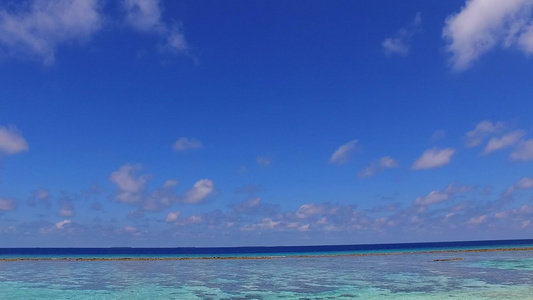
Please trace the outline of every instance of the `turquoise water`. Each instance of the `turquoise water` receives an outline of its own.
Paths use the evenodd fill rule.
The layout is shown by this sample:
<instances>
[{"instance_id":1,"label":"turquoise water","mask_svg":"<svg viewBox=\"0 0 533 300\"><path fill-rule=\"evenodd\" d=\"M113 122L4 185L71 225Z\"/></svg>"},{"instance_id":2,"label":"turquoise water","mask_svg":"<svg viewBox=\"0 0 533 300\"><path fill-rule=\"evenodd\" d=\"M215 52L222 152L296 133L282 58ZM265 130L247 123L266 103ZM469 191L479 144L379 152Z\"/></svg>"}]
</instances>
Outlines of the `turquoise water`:
<instances>
[{"instance_id":1,"label":"turquoise water","mask_svg":"<svg viewBox=\"0 0 533 300\"><path fill-rule=\"evenodd\" d=\"M533 299L533 251L505 251L499 252L451 253L433 253L380 256L292 257L268 259L222 260L153 261L27 261L0 262L0 298L5 299L302 299L514 299ZM434 261L434 259L463 258L455 261Z\"/></svg>"}]
</instances>

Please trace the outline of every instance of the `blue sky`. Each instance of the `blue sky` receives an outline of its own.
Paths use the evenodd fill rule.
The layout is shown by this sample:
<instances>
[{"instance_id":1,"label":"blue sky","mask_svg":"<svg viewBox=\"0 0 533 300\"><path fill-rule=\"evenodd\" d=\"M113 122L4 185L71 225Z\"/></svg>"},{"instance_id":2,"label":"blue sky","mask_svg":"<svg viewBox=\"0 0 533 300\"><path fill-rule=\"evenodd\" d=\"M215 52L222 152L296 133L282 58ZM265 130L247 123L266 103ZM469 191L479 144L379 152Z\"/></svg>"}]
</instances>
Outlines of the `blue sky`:
<instances>
[{"instance_id":1,"label":"blue sky","mask_svg":"<svg viewBox=\"0 0 533 300\"><path fill-rule=\"evenodd\" d=\"M338 244L529 238L533 229L533 133L532 110L533 1L464 0L450 1L269 1L46 0L2 1L0 8L0 247L68 246L216 246Z\"/></svg>"}]
</instances>

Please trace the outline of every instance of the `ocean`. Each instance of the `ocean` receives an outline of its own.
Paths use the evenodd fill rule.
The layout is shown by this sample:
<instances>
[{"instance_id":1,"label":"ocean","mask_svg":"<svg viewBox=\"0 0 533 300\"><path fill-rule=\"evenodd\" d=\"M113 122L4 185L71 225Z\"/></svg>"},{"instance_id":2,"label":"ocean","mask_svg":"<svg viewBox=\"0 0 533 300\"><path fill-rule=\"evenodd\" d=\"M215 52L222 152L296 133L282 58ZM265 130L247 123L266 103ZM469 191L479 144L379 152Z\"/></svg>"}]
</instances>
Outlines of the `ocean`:
<instances>
[{"instance_id":1,"label":"ocean","mask_svg":"<svg viewBox=\"0 0 533 300\"><path fill-rule=\"evenodd\" d=\"M533 240L497 241L325 246L204 248L0 248L0 299L301 299L533 299Z\"/></svg>"}]
</instances>

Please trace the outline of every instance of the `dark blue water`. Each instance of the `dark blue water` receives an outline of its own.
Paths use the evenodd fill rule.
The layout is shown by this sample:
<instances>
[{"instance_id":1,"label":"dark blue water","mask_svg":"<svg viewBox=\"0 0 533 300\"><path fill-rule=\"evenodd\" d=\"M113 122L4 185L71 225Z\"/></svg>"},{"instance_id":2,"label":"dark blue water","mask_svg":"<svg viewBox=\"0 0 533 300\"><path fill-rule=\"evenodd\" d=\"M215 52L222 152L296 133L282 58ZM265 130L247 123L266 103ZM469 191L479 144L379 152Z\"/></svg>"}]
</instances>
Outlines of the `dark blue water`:
<instances>
[{"instance_id":1,"label":"dark blue water","mask_svg":"<svg viewBox=\"0 0 533 300\"><path fill-rule=\"evenodd\" d=\"M41 255L52 256L93 255L167 255L203 255L207 256L226 255L240 255L285 253L289 254L294 253L303 253L311 255L315 253L325 253L354 252L399 251L442 250L468 248L487 248L533 246L533 239L522 239L520 240L500 240L478 241L464 241L417 243L375 244L345 245L294 246L252 247L188 247L166 248L130 248L126 247L114 248L0 248L0 256L19 255L37 256Z\"/></svg>"}]
</instances>

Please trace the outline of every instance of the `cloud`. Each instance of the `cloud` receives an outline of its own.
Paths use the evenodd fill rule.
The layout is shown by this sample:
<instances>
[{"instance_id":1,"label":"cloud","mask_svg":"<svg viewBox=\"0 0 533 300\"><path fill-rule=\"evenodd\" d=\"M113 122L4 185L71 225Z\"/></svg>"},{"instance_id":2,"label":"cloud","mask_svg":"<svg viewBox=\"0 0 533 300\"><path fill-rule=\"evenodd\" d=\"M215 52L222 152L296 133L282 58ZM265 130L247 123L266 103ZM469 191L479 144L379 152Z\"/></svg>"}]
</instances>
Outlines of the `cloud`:
<instances>
[{"instance_id":1,"label":"cloud","mask_svg":"<svg viewBox=\"0 0 533 300\"><path fill-rule=\"evenodd\" d=\"M533 178L524 177L515 184L508 188L504 195L508 197L513 195L514 192L518 189L528 189L533 188Z\"/></svg>"},{"instance_id":2,"label":"cloud","mask_svg":"<svg viewBox=\"0 0 533 300\"><path fill-rule=\"evenodd\" d=\"M126 22L131 26L140 31L164 31L164 26L161 22L161 13L159 5L159 1L155 0L123 0L123 7L126 13Z\"/></svg>"},{"instance_id":3,"label":"cloud","mask_svg":"<svg viewBox=\"0 0 533 300\"><path fill-rule=\"evenodd\" d=\"M451 197L458 194L462 194L467 193L473 190L475 188L472 186L464 185L458 186L453 183L443 190L439 190L431 191L427 196L423 197L417 197L414 202L415 205L426 206L434 204L448 200Z\"/></svg>"},{"instance_id":4,"label":"cloud","mask_svg":"<svg viewBox=\"0 0 533 300\"><path fill-rule=\"evenodd\" d=\"M132 226L125 226L124 229L125 232L133 234L139 233L138 229Z\"/></svg>"},{"instance_id":5,"label":"cloud","mask_svg":"<svg viewBox=\"0 0 533 300\"><path fill-rule=\"evenodd\" d=\"M231 207L235 213L240 214L253 215L272 216L277 214L281 209L280 205L274 204L268 204L263 203L261 197L256 197L237 204L232 205L228 206Z\"/></svg>"},{"instance_id":6,"label":"cloud","mask_svg":"<svg viewBox=\"0 0 533 300\"><path fill-rule=\"evenodd\" d=\"M184 198L183 197L183 202L193 204L202 203L208 196L214 192L214 182L208 179L203 179L196 182L192 188L187 191Z\"/></svg>"},{"instance_id":7,"label":"cloud","mask_svg":"<svg viewBox=\"0 0 533 300\"><path fill-rule=\"evenodd\" d=\"M181 213L178 211L174 211L176 212L169 212L165 220L165 222L170 223L172 223L178 220L178 218Z\"/></svg>"},{"instance_id":8,"label":"cloud","mask_svg":"<svg viewBox=\"0 0 533 300\"><path fill-rule=\"evenodd\" d=\"M135 165L127 164L111 174L110 181L116 184L118 188L115 197L118 202L132 204L138 204L142 210L149 211L159 210L170 206L174 204L182 203L195 204L201 203L210 195L214 192L214 182L208 179L203 179L196 182L193 187L186 191L184 196L178 196L175 191L175 187L179 184L179 180L169 179L164 182L160 188L156 189L149 193L146 188L148 182L151 176L147 175L137 175L136 173L142 169L142 165Z\"/></svg>"},{"instance_id":9,"label":"cloud","mask_svg":"<svg viewBox=\"0 0 533 300\"><path fill-rule=\"evenodd\" d=\"M74 207L73 202L71 198L67 196L65 196L60 199L59 198L60 208L58 214L63 217L73 217L74 215Z\"/></svg>"},{"instance_id":10,"label":"cloud","mask_svg":"<svg viewBox=\"0 0 533 300\"><path fill-rule=\"evenodd\" d=\"M523 131L515 131L498 138L495 137L490 139L483 152L483 154L487 154L492 152L498 150L509 147L516 144L524 136L525 136L525 132Z\"/></svg>"},{"instance_id":11,"label":"cloud","mask_svg":"<svg viewBox=\"0 0 533 300\"><path fill-rule=\"evenodd\" d=\"M533 178L523 178L514 186L517 188L524 189L528 189L533 188Z\"/></svg>"},{"instance_id":12,"label":"cloud","mask_svg":"<svg viewBox=\"0 0 533 300\"><path fill-rule=\"evenodd\" d=\"M349 159L350 154L356 149L358 142L357 140L352 140L341 146L334 152L330 158L330 163L338 164L341 165L347 163Z\"/></svg>"},{"instance_id":13,"label":"cloud","mask_svg":"<svg viewBox=\"0 0 533 300\"><path fill-rule=\"evenodd\" d=\"M272 161L272 159L270 157L266 156L261 156L256 159L256 160L259 165L263 166L267 166L271 165Z\"/></svg>"},{"instance_id":14,"label":"cloud","mask_svg":"<svg viewBox=\"0 0 533 300\"><path fill-rule=\"evenodd\" d=\"M304 204L296 211L295 215L299 218L305 219L315 215L319 215L324 213L325 209L325 207L323 206L319 206L315 204Z\"/></svg>"},{"instance_id":15,"label":"cloud","mask_svg":"<svg viewBox=\"0 0 533 300\"><path fill-rule=\"evenodd\" d=\"M55 225L57 229L63 229L64 226L71 223L71 220L67 219L64 220L56 223Z\"/></svg>"},{"instance_id":16,"label":"cloud","mask_svg":"<svg viewBox=\"0 0 533 300\"><path fill-rule=\"evenodd\" d=\"M31 196L28 200L28 205L30 206L34 206L38 204L43 204L45 207L50 208L51 204L50 198L50 194L49 190L45 189L40 189L32 191Z\"/></svg>"},{"instance_id":17,"label":"cloud","mask_svg":"<svg viewBox=\"0 0 533 300\"><path fill-rule=\"evenodd\" d=\"M375 162L369 165L369 166L358 173L358 177L362 178L363 177L369 177L373 176L379 172L383 170L393 168L397 168L399 165L397 161L391 157L390 156L386 156L381 158L378 162Z\"/></svg>"},{"instance_id":18,"label":"cloud","mask_svg":"<svg viewBox=\"0 0 533 300\"><path fill-rule=\"evenodd\" d=\"M533 139L528 140L519 142L516 147L510 155L511 160L528 161L533 161Z\"/></svg>"},{"instance_id":19,"label":"cloud","mask_svg":"<svg viewBox=\"0 0 533 300\"><path fill-rule=\"evenodd\" d=\"M7 155L11 155L19 153L25 151L27 151L29 147L27 142L21 134L17 129L13 127L9 128L0 126L0 155L2 154Z\"/></svg>"},{"instance_id":20,"label":"cloud","mask_svg":"<svg viewBox=\"0 0 533 300\"><path fill-rule=\"evenodd\" d=\"M482 216L478 216L470 218L467 223L470 224L475 225L479 224L486 223L488 218L487 215L480 215Z\"/></svg>"},{"instance_id":21,"label":"cloud","mask_svg":"<svg viewBox=\"0 0 533 300\"><path fill-rule=\"evenodd\" d=\"M179 201L177 196L175 192L175 187L179 184L179 180L169 179L164 182L161 188L154 190L147 199L144 199L143 202L142 209L152 211L161 209L170 206L174 203L178 203Z\"/></svg>"},{"instance_id":22,"label":"cloud","mask_svg":"<svg viewBox=\"0 0 533 300\"><path fill-rule=\"evenodd\" d=\"M141 176L137 176L135 173L142 169L142 165L134 165L128 164L123 166L118 170L114 172L110 175L109 180L117 185L118 189L115 196L115 199L120 202L127 203L137 203L143 200L143 192L147 183L149 176L145 175Z\"/></svg>"},{"instance_id":23,"label":"cloud","mask_svg":"<svg viewBox=\"0 0 533 300\"><path fill-rule=\"evenodd\" d=\"M204 145L198 140L193 138L181 137L174 143L173 148L175 151L179 151L181 152L189 150L201 149Z\"/></svg>"},{"instance_id":24,"label":"cloud","mask_svg":"<svg viewBox=\"0 0 533 300\"><path fill-rule=\"evenodd\" d=\"M44 64L50 64L54 62L56 49L59 45L86 41L102 27L102 17L98 11L99 5L99 0L34 0L28 5L22 4L11 12L4 9L0 11L0 50L8 55L18 57L27 57L42 60Z\"/></svg>"},{"instance_id":25,"label":"cloud","mask_svg":"<svg viewBox=\"0 0 533 300\"><path fill-rule=\"evenodd\" d=\"M274 229L280 225L282 223L279 221L275 221L271 218L265 218L260 221L260 222L253 224L247 224L241 228L242 230L249 231L258 230L256 229L265 230L270 230Z\"/></svg>"},{"instance_id":26,"label":"cloud","mask_svg":"<svg viewBox=\"0 0 533 300\"><path fill-rule=\"evenodd\" d=\"M257 198L250 199L239 204L234 206L233 207L234 210L239 213L246 213L250 211L252 211L259 207L261 204L261 198L259 197L255 197Z\"/></svg>"},{"instance_id":27,"label":"cloud","mask_svg":"<svg viewBox=\"0 0 533 300\"><path fill-rule=\"evenodd\" d=\"M416 160L411 169L417 170L424 169L429 169L443 166L450 163L452 156L455 154L456 150L452 148L439 149L437 148L434 148L426 150L421 157Z\"/></svg>"},{"instance_id":28,"label":"cloud","mask_svg":"<svg viewBox=\"0 0 533 300\"><path fill-rule=\"evenodd\" d=\"M533 0L468 0L460 12L449 16L446 20L442 35L447 43L446 50L452 54L451 61L452 67L459 71L467 69L476 60L485 53L499 45L505 48L515 45L527 53L533 53L533 29L531 15Z\"/></svg>"},{"instance_id":29,"label":"cloud","mask_svg":"<svg viewBox=\"0 0 533 300\"><path fill-rule=\"evenodd\" d=\"M165 44L160 49L164 51L182 52L188 50L189 47L184 35L181 31L178 25L169 26L162 21L161 16L161 6L159 0L123 0L123 8L126 14L125 19L126 23L136 30L145 33L154 33L160 36L165 40Z\"/></svg>"},{"instance_id":30,"label":"cloud","mask_svg":"<svg viewBox=\"0 0 533 300\"><path fill-rule=\"evenodd\" d=\"M15 208L15 201L12 199L6 199L0 198L0 211L7 211L14 210Z\"/></svg>"},{"instance_id":31,"label":"cloud","mask_svg":"<svg viewBox=\"0 0 533 300\"><path fill-rule=\"evenodd\" d=\"M492 135L500 132L504 130L505 126L504 122L499 122L493 123L487 120L485 120L478 123L474 129L466 133L465 138L465 147L474 147L479 145L488 137Z\"/></svg>"},{"instance_id":32,"label":"cloud","mask_svg":"<svg viewBox=\"0 0 533 300\"><path fill-rule=\"evenodd\" d=\"M413 36L420 30L421 20L421 14L417 13L414 20L408 25L398 30L393 37L387 38L382 42L382 46L385 52L385 56L390 56L396 54L403 56L407 56L410 51L410 42Z\"/></svg>"}]
</instances>

